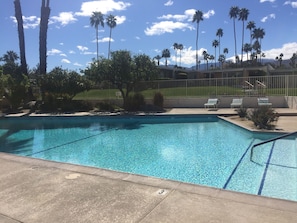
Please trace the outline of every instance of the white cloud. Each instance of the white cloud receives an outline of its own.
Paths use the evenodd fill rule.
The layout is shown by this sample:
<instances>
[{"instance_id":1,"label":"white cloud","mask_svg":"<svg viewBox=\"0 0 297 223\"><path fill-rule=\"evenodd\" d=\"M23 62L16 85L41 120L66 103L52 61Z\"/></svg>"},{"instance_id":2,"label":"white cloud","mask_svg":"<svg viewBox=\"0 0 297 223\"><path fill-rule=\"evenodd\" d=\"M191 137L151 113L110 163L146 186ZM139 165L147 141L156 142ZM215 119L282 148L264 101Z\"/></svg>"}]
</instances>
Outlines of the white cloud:
<instances>
[{"instance_id":1,"label":"white cloud","mask_svg":"<svg viewBox=\"0 0 297 223\"><path fill-rule=\"evenodd\" d=\"M67 59L62 59L61 62L64 63L70 64L71 62Z\"/></svg>"},{"instance_id":2,"label":"white cloud","mask_svg":"<svg viewBox=\"0 0 297 223\"><path fill-rule=\"evenodd\" d=\"M76 62L72 64L75 66L82 67L83 65L79 63Z\"/></svg>"},{"instance_id":3,"label":"white cloud","mask_svg":"<svg viewBox=\"0 0 297 223\"><path fill-rule=\"evenodd\" d=\"M214 10L210 10L205 13L203 13L203 18L207 19L210 18L210 17L215 15L215 11Z\"/></svg>"},{"instance_id":4,"label":"white cloud","mask_svg":"<svg viewBox=\"0 0 297 223\"><path fill-rule=\"evenodd\" d=\"M39 18L35 16L30 16L28 17L24 16L22 17L23 19L23 25L24 29L34 29L39 26L40 22L40 18ZM15 24L17 24L17 21L15 17L14 16L10 16L10 17Z\"/></svg>"},{"instance_id":5,"label":"white cloud","mask_svg":"<svg viewBox=\"0 0 297 223\"><path fill-rule=\"evenodd\" d=\"M152 23L154 24L150 27L145 29L145 34L149 36L157 35L161 35L167 33L173 33L173 32L175 29L184 30L188 29L192 30L193 28L193 27L186 23L177 22L169 21L162 21L158 23Z\"/></svg>"},{"instance_id":6,"label":"white cloud","mask_svg":"<svg viewBox=\"0 0 297 223\"><path fill-rule=\"evenodd\" d=\"M283 4L286 5L290 5L294 8L297 8L297 1L291 2L293 1L287 1Z\"/></svg>"},{"instance_id":7,"label":"white cloud","mask_svg":"<svg viewBox=\"0 0 297 223\"><path fill-rule=\"evenodd\" d=\"M75 51L71 50L69 50L69 54L75 54Z\"/></svg>"},{"instance_id":8,"label":"white cloud","mask_svg":"<svg viewBox=\"0 0 297 223\"><path fill-rule=\"evenodd\" d=\"M64 53L63 53L61 54L60 55L60 56L65 57L66 57L68 56Z\"/></svg>"},{"instance_id":9,"label":"white cloud","mask_svg":"<svg viewBox=\"0 0 297 223\"><path fill-rule=\"evenodd\" d=\"M77 48L80 49L78 50L83 52L88 50L88 47L86 47L78 45Z\"/></svg>"},{"instance_id":10,"label":"white cloud","mask_svg":"<svg viewBox=\"0 0 297 223\"><path fill-rule=\"evenodd\" d=\"M163 5L168 6L172 6L174 2L171 0L169 0Z\"/></svg>"},{"instance_id":11,"label":"white cloud","mask_svg":"<svg viewBox=\"0 0 297 223\"><path fill-rule=\"evenodd\" d=\"M263 51L268 59L274 59L282 53L284 54L283 60L284 59L290 59L292 57L293 53L296 53L297 46L297 42L290 42L292 43L287 43L283 44L280 48L275 48L265 51Z\"/></svg>"},{"instance_id":12,"label":"white cloud","mask_svg":"<svg viewBox=\"0 0 297 223\"><path fill-rule=\"evenodd\" d=\"M138 36L136 36L135 39L139 40L142 39Z\"/></svg>"},{"instance_id":13,"label":"white cloud","mask_svg":"<svg viewBox=\"0 0 297 223\"><path fill-rule=\"evenodd\" d=\"M116 24L118 25L124 23L125 19L126 21L126 16L115 16L116 20Z\"/></svg>"},{"instance_id":14,"label":"white cloud","mask_svg":"<svg viewBox=\"0 0 297 223\"><path fill-rule=\"evenodd\" d=\"M63 12L59 13L59 16L52 16L50 19L49 25L50 24L55 23L59 23L63 26L65 26L69 24L69 23L73 23L77 21L77 20L74 16L72 12Z\"/></svg>"},{"instance_id":15,"label":"white cloud","mask_svg":"<svg viewBox=\"0 0 297 223\"><path fill-rule=\"evenodd\" d=\"M55 55L59 54L59 55L63 52L57 49L52 49L48 51L47 54L50 55Z\"/></svg>"},{"instance_id":16,"label":"white cloud","mask_svg":"<svg viewBox=\"0 0 297 223\"><path fill-rule=\"evenodd\" d=\"M260 3L269 2L273 3L274 2L276 1L274 0L260 0Z\"/></svg>"},{"instance_id":17,"label":"white cloud","mask_svg":"<svg viewBox=\"0 0 297 223\"><path fill-rule=\"evenodd\" d=\"M163 20L169 20L173 19L179 21L183 21L189 17L186 15L178 15L166 14L168 15L164 15L157 18Z\"/></svg>"},{"instance_id":18,"label":"white cloud","mask_svg":"<svg viewBox=\"0 0 297 223\"><path fill-rule=\"evenodd\" d=\"M91 1L83 2L81 6L81 11L76 13L75 14L79 16L85 16L90 17L94 11L99 11L103 14L106 14L115 11L120 11L125 10L132 5L130 4L132 3L127 2L111 0L102 0L98 1Z\"/></svg>"},{"instance_id":19,"label":"white cloud","mask_svg":"<svg viewBox=\"0 0 297 223\"><path fill-rule=\"evenodd\" d=\"M271 19L275 19L276 18L275 14L271 14L267 16L266 16L261 19L261 22L265 23L267 20Z\"/></svg>"},{"instance_id":20,"label":"white cloud","mask_svg":"<svg viewBox=\"0 0 297 223\"><path fill-rule=\"evenodd\" d=\"M99 44L100 43L109 42L109 37L105 37L101 39L98 39ZM112 42L113 42L112 38L111 41ZM95 41L96 43L96 40Z\"/></svg>"}]
</instances>

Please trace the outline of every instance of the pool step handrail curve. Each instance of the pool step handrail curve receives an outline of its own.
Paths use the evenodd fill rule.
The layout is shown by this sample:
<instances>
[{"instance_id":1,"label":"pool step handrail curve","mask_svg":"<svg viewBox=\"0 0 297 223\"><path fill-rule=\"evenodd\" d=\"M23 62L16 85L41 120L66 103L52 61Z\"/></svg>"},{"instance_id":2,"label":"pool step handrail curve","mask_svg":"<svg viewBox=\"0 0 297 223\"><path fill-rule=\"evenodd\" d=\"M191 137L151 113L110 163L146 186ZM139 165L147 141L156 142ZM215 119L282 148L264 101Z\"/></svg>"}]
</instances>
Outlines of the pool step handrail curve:
<instances>
[{"instance_id":1,"label":"pool step handrail curve","mask_svg":"<svg viewBox=\"0 0 297 223\"><path fill-rule=\"evenodd\" d=\"M297 134L297 131L293 132L285 134L282 135L271 139L266 140L262 142L255 144L251 147L250 160L251 162L258 163L253 160L253 158L254 148L267 143L278 140L279 139L285 138L291 136L295 134Z\"/></svg>"}]
</instances>

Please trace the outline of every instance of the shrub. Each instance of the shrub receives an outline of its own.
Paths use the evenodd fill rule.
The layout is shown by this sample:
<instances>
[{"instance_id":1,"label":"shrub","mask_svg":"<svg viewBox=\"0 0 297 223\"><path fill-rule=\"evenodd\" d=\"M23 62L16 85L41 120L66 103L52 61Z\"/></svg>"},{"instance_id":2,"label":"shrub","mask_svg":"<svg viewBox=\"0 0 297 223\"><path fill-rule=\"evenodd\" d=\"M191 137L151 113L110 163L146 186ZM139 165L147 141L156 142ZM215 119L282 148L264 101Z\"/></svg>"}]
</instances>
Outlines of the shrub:
<instances>
[{"instance_id":1,"label":"shrub","mask_svg":"<svg viewBox=\"0 0 297 223\"><path fill-rule=\"evenodd\" d=\"M240 108L236 110L238 115L239 115L240 118L244 118L247 117L247 109L245 108Z\"/></svg>"},{"instance_id":2,"label":"shrub","mask_svg":"<svg viewBox=\"0 0 297 223\"><path fill-rule=\"evenodd\" d=\"M141 93L137 93L132 96L127 97L125 101L125 109L128 111L139 111L141 107L145 105L145 101L144 97Z\"/></svg>"},{"instance_id":3,"label":"shrub","mask_svg":"<svg viewBox=\"0 0 297 223\"><path fill-rule=\"evenodd\" d=\"M98 104L99 108L100 111L113 112L115 110L114 105L113 105L108 101L103 101Z\"/></svg>"},{"instance_id":4,"label":"shrub","mask_svg":"<svg viewBox=\"0 0 297 223\"><path fill-rule=\"evenodd\" d=\"M161 92L157 92L154 94L153 103L154 105L159 107L162 108L163 108L164 98L162 93Z\"/></svg>"},{"instance_id":5,"label":"shrub","mask_svg":"<svg viewBox=\"0 0 297 223\"><path fill-rule=\"evenodd\" d=\"M251 114L249 115L249 119L253 122L256 127L260 129L272 129L276 126L272 123L277 122L279 116L277 112L273 111L275 110L271 108L266 106L262 106L253 110Z\"/></svg>"}]
</instances>

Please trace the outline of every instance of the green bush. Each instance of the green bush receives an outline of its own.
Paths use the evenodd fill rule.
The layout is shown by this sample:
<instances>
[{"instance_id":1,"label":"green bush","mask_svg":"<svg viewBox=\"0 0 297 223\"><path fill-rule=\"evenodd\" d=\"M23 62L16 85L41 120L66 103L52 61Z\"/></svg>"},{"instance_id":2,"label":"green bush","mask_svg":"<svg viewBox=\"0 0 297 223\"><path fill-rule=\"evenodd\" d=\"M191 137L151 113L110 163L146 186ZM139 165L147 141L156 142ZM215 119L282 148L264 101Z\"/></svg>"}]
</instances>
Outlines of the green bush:
<instances>
[{"instance_id":1,"label":"green bush","mask_svg":"<svg viewBox=\"0 0 297 223\"><path fill-rule=\"evenodd\" d=\"M272 123L278 122L277 121L279 117L278 113L274 111L275 110L267 106L261 106L261 107L254 109L250 115L249 114L249 119L253 122L256 127L260 129L272 129L276 126Z\"/></svg>"},{"instance_id":2,"label":"green bush","mask_svg":"<svg viewBox=\"0 0 297 223\"><path fill-rule=\"evenodd\" d=\"M236 110L238 115L239 115L240 118L244 118L247 117L247 109L245 108L239 108Z\"/></svg>"},{"instance_id":3,"label":"green bush","mask_svg":"<svg viewBox=\"0 0 297 223\"><path fill-rule=\"evenodd\" d=\"M154 94L153 103L154 105L159 107L162 108L163 108L164 98L162 93L161 92L157 92Z\"/></svg>"},{"instance_id":4,"label":"green bush","mask_svg":"<svg viewBox=\"0 0 297 223\"><path fill-rule=\"evenodd\" d=\"M141 93L137 93L132 96L128 96L126 99L125 104L125 109L128 111L139 111L141 107L145 105L145 101L144 97Z\"/></svg>"}]
</instances>

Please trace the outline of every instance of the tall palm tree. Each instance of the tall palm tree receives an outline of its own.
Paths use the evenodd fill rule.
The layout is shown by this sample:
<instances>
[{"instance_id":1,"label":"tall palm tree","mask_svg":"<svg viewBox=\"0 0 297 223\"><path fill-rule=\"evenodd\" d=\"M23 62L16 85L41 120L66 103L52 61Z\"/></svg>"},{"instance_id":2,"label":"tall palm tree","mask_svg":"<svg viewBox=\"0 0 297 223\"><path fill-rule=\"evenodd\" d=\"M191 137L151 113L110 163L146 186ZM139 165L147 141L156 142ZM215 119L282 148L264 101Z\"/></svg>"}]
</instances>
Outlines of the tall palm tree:
<instances>
[{"instance_id":1,"label":"tall palm tree","mask_svg":"<svg viewBox=\"0 0 297 223\"><path fill-rule=\"evenodd\" d=\"M216 66L216 49L219 45L219 41L218 40L214 40L212 43L212 45L215 49L215 54L214 58L215 62L215 68Z\"/></svg>"},{"instance_id":2,"label":"tall palm tree","mask_svg":"<svg viewBox=\"0 0 297 223\"><path fill-rule=\"evenodd\" d=\"M40 74L46 74L47 62L47 38L48 22L50 13L50 9L49 6L50 0L42 0L41 10L40 29L39 39L39 43L40 65L39 63Z\"/></svg>"},{"instance_id":3,"label":"tall palm tree","mask_svg":"<svg viewBox=\"0 0 297 223\"><path fill-rule=\"evenodd\" d=\"M252 33L253 31L256 26L255 27L255 22L253 21L249 21L246 27L246 28L250 30L250 44L252 44L252 38L253 40Z\"/></svg>"},{"instance_id":4,"label":"tall palm tree","mask_svg":"<svg viewBox=\"0 0 297 223\"><path fill-rule=\"evenodd\" d=\"M245 8L241 8L239 11L239 16L238 20L242 21L242 37L241 52L241 63L242 65L243 56L243 52L244 40L244 36L245 24L244 26L245 21L247 21L249 13L249 10Z\"/></svg>"},{"instance_id":5,"label":"tall palm tree","mask_svg":"<svg viewBox=\"0 0 297 223\"><path fill-rule=\"evenodd\" d=\"M180 50L180 67L181 65L181 51L182 51L184 47L183 44L178 44L178 50Z\"/></svg>"},{"instance_id":6,"label":"tall palm tree","mask_svg":"<svg viewBox=\"0 0 297 223\"><path fill-rule=\"evenodd\" d=\"M217 38L218 36L219 46L219 55L221 55L221 50L220 52L221 44L221 38L223 35L223 29L221 28L219 28L216 33Z\"/></svg>"},{"instance_id":7,"label":"tall palm tree","mask_svg":"<svg viewBox=\"0 0 297 223\"><path fill-rule=\"evenodd\" d=\"M199 27L200 21L203 21L203 12L199 10L196 10L194 15L193 16L192 22L196 22L196 26L197 24L196 29L196 70L198 70L198 43L199 31Z\"/></svg>"},{"instance_id":8,"label":"tall palm tree","mask_svg":"<svg viewBox=\"0 0 297 223\"><path fill-rule=\"evenodd\" d=\"M164 49L162 52L162 57L166 58L165 59L165 64L167 67L167 58L170 58L171 54L170 56L170 52L169 49Z\"/></svg>"},{"instance_id":9,"label":"tall palm tree","mask_svg":"<svg viewBox=\"0 0 297 223\"><path fill-rule=\"evenodd\" d=\"M177 52L179 44L175 42L173 45L175 51L175 55L176 67L177 65Z\"/></svg>"},{"instance_id":10,"label":"tall palm tree","mask_svg":"<svg viewBox=\"0 0 297 223\"><path fill-rule=\"evenodd\" d=\"M163 58L159 55L158 55L153 58L157 60L157 65L159 66L160 59Z\"/></svg>"},{"instance_id":11,"label":"tall palm tree","mask_svg":"<svg viewBox=\"0 0 297 223\"><path fill-rule=\"evenodd\" d=\"M28 75L27 65L26 61L25 50L25 41L23 23L22 12L21 7L20 0L16 0L14 1L15 9L15 16L17 21L18 27L19 45L20 50L21 68L23 74Z\"/></svg>"},{"instance_id":12,"label":"tall palm tree","mask_svg":"<svg viewBox=\"0 0 297 223\"><path fill-rule=\"evenodd\" d=\"M262 50L261 52L262 46L262 39L264 38L265 34L265 32L263 28L256 28L253 30L253 34L252 35L254 40L255 38L258 43L259 47L257 54L260 54L260 63L261 61L261 54Z\"/></svg>"},{"instance_id":13,"label":"tall palm tree","mask_svg":"<svg viewBox=\"0 0 297 223\"><path fill-rule=\"evenodd\" d=\"M233 18L233 26L234 36L235 52L234 50L235 54L234 56L236 57L237 55L237 50L236 37L236 33L235 20L238 16L239 12L239 8L237 6L233 6L230 8L229 15L232 20Z\"/></svg>"},{"instance_id":14,"label":"tall palm tree","mask_svg":"<svg viewBox=\"0 0 297 223\"><path fill-rule=\"evenodd\" d=\"M208 52L204 50L202 54L203 55L203 59L206 61L207 65L207 71L208 69L208 60L210 55L207 53Z\"/></svg>"},{"instance_id":15,"label":"tall palm tree","mask_svg":"<svg viewBox=\"0 0 297 223\"><path fill-rule=\"evenodd\" d=\"M108 60L110 57L110 49L111 39L112 29L116 27L116 25L117 25L115 16L114 16L110 14L107 18L106 21L107 26L110 28L109 42L108 55Z\"/></svg>"},{"instance_id":16,"label":"tall palm tree","mask_svg":"<svg viewBox=\"0 0 297 223\"><path fill-rule=\"evenodd\" d=\"M251 44L247 43L245 43L243 47L243 51L247 54L247 62L248 60L249 56L248 58L248 54L252 49L252 48Z\"/></svg>"},{"instance_id":17,"label":"tall palm tree","mask_svg":"<svg viewBox=\"0 0 297 223\"><path fill-rule=\"evenodd\" d=\"M228 48L224 48L223 53L225 54L225 58L226 56L229 52Z\"/></svg>"},{"instance_id":18,"label":"tall palm tree","mask_svg":"<svg viewBox=\"0 0 297 223\"><path fill-rule=\"evenodd\" d=\"M97 51L97 62L99 59L99 55L98 38L98 29L99 25L103 27L104 27L104 21L103 14L100 12L93 12L91 17L90 18L90 23L92 27L95 27L96 31L96 35Z\"/></svg>"}]
</instances>

